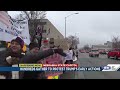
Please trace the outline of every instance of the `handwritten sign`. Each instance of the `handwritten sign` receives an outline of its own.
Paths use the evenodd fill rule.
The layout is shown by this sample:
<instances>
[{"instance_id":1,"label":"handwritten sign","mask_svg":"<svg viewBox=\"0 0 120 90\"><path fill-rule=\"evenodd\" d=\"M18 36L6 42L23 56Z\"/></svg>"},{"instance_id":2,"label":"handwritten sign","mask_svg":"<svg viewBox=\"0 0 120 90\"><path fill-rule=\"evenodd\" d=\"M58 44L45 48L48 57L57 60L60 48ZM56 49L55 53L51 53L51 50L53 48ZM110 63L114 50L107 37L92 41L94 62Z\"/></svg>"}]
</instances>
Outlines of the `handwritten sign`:
<instances>
[{"instance_id":1,"label":"handwritten sign","mask_svg":"<svg viewBox=\"0 0 120 90\"><path fill-rule=\"evenodd\" d=\"M41 63L44 64L63 64L63 57L62 56L58 54L53 54L55 55L52 55L44 59ZM45 74L45 76L48 76L46 77L50 76L54 76L63 74L63 72L59 71L46 71ZM44 50L48 49L46 48L44 49L42 50Z\"/></svg>"},{"instance_id":2,"label":"handwritten sign","mask_svg":"<svg viewBox=\"0 0 120 90\"><path fill-rule=\"evenodd\" d=\"M30 41L30 38L28 24L28 20L23 20L21 21L10 18L10 16L4 11L0 11L0 40L9 42L14 38L18 37L18 36L22 38L24 40L25 44L29 45Z\"/></svg>"}]
</instances>

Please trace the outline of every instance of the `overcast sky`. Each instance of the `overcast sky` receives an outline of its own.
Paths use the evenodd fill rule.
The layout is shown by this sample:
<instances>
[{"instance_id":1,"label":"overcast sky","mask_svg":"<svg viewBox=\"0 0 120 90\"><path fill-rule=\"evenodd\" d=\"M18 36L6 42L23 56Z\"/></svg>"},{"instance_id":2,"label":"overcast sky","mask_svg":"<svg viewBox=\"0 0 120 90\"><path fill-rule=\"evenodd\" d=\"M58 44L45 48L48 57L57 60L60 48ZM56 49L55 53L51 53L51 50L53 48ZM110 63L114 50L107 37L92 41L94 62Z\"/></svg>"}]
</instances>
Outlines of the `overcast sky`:
<instances>
[{"instance_id":1,"label":"overcast sky","mask_svg":"<svg viewBox=\"0 0 120 90\"><path fill-rule=\"evenodd\" d=\"M79 12L78 13L80 14L75 14L67 18L67 36L71 35L75 35L79 37L80 39L80 47L87 44L90 45L99 44L103 44L107 41L111 41L113 35L114 36L120 36L120 11L47 11L47 17L61 33L64 35L65 29L65 16L67 16L73 13ZM9 14L13 17L20 13L18 13L14 11L10 11Z\"/></svg>"}]
</instances>

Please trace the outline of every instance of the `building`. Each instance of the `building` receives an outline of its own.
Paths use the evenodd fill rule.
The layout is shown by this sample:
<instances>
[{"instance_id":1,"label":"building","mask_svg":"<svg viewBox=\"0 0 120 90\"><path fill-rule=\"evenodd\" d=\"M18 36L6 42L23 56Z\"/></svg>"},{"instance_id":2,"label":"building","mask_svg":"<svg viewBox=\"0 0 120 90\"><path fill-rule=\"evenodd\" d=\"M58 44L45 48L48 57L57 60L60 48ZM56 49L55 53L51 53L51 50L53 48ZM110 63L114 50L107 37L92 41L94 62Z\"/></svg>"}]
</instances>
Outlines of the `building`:
<instances>
[{"instance_id":1,"label":"building","mask_svg":"<svg viewBox=\"0 0 120 90\"><path fill-rule=\"evenodd\" d=\"M106 45L112 48L112 42L108 41L105 43L103 44Z\"/></svg>"},{"instance_id":2,"label":"building","mask_svg":"<svg viewBox=\"0 0 120 90\"><path fill-rule=\"evenodd\" d=\"M37 20L32 21L34 20L30 20L29 23L30 34L35 34L35 30L40 30L36 32L41 32L42 30L42 34L43 40L46 39L47 39L51 42L55 42L53 43L59 46L60 44L61 47L65 46L66 48L67 44L66 40L65 40L63 35L58 31L60 30L56 30L58 29L47 19L43 19L41 20L39 19L35 19Z\"/></svg>"},{"instance_id":3,"label":"building","mask_svg":"<svg viewBox=\"0 0 120 90\"><path fill-rule=\"evenodd\" d=\"M92 45L92 49L98 49L101 50L99 49L110 50L111 48L111 47L107 45Z\"/></svg>"},{"instance_id":4,"label":"building","mask_svg":"<svg viewBox=\"0 0 120 90\"><path fill-rule=\"evenodd\" d=\"M44 19L40 20L41 19L35 19L37 20L32 21L34 20L30 20L29 23L29 27L30 31L35 32L32 30L37 30L38 28L43 29L43 37L47 38L51 38L58 39L56 38L63 39L64 39L64 37L57 29L48 19Z\"/></svg>"},{"instance_id":5,"label":"building","mask_svg":"<svg viewBox=\"0 0 120 90\"><path fill-rule=\"evenodd\" d=\"M92 45L92 49L103 49L108 50L112 49L112 42L108 41L105 43L103 44L105 45L98 44L100 45Z\"/></svg>"}]
</instances>

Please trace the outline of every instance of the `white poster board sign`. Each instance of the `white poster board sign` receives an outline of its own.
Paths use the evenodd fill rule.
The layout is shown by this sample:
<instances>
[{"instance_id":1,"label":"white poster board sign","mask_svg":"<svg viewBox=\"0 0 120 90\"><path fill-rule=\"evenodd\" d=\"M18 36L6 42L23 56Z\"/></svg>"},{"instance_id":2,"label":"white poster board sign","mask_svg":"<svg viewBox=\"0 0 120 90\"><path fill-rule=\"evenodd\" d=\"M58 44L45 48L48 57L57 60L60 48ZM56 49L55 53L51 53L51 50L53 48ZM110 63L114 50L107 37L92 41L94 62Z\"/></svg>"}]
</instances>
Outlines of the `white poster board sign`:
<instances>
[{"instance_id":1,"label":"white poster board sign","mask_svg":"<svg viewBox=\"0 0 120 90\"><path fill-rule=\"evenodd\" d=\"M9 42L14 38L18 36L22 38L24 40L25 44L29 45L30 41L30 38L28 24L28 20L24 20L20 21L11 19L6 12L2 11L0 11L0 39L1 41L5 41Z\"/></svg>"}]
</instances>

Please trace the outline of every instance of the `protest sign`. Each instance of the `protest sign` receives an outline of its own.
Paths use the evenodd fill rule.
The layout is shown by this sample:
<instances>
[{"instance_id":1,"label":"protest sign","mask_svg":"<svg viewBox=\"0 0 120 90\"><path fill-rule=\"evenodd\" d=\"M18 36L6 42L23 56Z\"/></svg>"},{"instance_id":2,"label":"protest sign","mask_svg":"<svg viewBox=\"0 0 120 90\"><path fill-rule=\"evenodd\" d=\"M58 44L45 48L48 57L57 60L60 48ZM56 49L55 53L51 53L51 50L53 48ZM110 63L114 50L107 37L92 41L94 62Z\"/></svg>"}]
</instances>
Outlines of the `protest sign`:
<instances>
[{"instance_id":1,"label":"protest sign","mask_svg":"<svg viewBox=\"0 0 120 90\"><path fill-rule=\"evenodd\" d=\"M30 38L28 24L28 20L20 20L22 21L13 19L4 11L0 11L0 40L3 41L9 42L14 38L18 37L18 36L22 38L24 40L25 44L29 45L30 42Z\"/></svg>"},{"instance_id":2,"label":"protest sign","mask_svg":"<svg viewBox=\"0 0 120 90\"><path fill-rule=\"evenodd\" d=\"M53 54L55 55L52 55L44 59L41 63L44 64L63 64L63 57L62 56L58 54ZM45 76L48 76L46 77L50 76L54 76L63 74L63 72L61 71L45 71ZM42 50L47 50L49 48L46 48Z\"/></svg>"}]
</instances>

